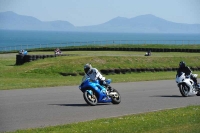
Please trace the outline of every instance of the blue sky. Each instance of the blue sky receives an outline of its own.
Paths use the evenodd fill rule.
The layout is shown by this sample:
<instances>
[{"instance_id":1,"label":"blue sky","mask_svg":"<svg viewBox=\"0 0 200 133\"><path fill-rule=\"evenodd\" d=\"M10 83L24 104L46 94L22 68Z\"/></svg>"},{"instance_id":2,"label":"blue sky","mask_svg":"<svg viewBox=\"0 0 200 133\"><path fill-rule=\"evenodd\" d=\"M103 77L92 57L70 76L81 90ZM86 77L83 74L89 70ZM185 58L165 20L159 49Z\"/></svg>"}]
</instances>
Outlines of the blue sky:
<instances>
[{"instance_id":1,"label":"blue sky","mask_svg":"<svg viewBox=\"0 0 200 133\"><path fill-rule=\"evenodd\" d=\"M69 22L76 26L82 26L95 25L103 23L109 21L109 20L119 16L122 17L130 18L146 14L151 14L156 16L173 22L193 24L197 23L200 24L200 0L0 0L0 12L12 11L18 14L23 15L32 16L42 21L64 20Z\"/></svg>"}]
</instances>

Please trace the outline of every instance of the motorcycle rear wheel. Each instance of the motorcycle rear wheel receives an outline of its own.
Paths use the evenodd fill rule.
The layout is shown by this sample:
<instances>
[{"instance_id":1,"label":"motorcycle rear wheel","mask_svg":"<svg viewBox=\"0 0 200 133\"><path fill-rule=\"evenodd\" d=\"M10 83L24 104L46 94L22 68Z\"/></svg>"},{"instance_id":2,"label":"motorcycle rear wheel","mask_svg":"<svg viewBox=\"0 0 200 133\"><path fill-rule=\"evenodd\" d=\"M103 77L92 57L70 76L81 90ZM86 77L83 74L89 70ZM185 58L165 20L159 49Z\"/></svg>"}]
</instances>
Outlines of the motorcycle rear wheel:
<instances>
[{"instance_id":1,"label":"motorcycle rear wheel","mask_svg":"<svg viewBox=\"0 0 200 133\"><path fill-rule=\"evenodd\" d=\"M182 96L184 97L188 97L189 96L190 88L185 84L181 84L180 86L179 84L179 89Z\"/></svg>"},{"instance_id":2,"label":"motorcycle rear wheel","mask_svg":"<svg viewBox=\"0 0 200 133\"><path fill-rule=\"evenodd\" d=\"M116 92L118 96L119 97L111 97L113 105L114 104L119 104L121 101L121 97L119 93L116 89L115 90L113 87L112 92Z\"/></svg>"},{"instance_id":3,"label":"motorcycle rear wheel","mask_svg":"<svg viewBox=\"0 0 200 133\"><path fill-rule=\"evenodd\" d=\"M93 95L92 96L89 92L88 94L88 91L85 91L83 94L84 99L88 105L95 106L96 105L98 101L96 96L93 91Z\"/></svg>"}]
</instances>

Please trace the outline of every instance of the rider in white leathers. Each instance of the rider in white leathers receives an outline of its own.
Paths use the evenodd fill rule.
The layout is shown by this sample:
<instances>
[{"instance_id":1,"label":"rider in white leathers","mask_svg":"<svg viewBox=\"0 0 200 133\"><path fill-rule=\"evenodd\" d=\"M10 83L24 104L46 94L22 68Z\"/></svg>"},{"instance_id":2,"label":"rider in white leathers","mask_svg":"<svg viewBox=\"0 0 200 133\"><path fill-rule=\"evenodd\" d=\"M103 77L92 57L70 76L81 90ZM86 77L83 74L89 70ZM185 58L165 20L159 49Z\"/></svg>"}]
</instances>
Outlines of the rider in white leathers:
<instances>
[{"instance_id":1,"label":"rider in white leathers","mask_svg":"<svg viewBox=\"0 0 200 133\"><path fill-rule=\"evenodd\" d=\"M87 64L89 63L85 64L84 69L85 74L89 77L92 81L99 80L100 85L102 85L106 87L107 90L110 86L105 82L105 77L103 77L101 73L95 68L92 67L91 64Z\"/></svg>"}]
</instances>

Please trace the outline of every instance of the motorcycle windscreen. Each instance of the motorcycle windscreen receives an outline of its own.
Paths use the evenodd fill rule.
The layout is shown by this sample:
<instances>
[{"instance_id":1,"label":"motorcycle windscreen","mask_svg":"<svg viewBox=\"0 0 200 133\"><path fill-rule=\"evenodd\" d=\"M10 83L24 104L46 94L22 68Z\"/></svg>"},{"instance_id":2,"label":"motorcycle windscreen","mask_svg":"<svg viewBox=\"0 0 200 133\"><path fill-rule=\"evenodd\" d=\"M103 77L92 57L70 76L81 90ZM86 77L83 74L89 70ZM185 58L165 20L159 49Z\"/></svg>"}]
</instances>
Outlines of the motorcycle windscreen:
<instances>
[{"instance_id":1,"label":"motorcycle windscreen","mask_svg":"<svg viewBox=\"0 0 200 133\"><path fill-rule=\"evenodd\" d=\"M105 80L107 84L110 84L112 80L110 79L106 79L108 80Z\"/></svg>"}]
</instances>

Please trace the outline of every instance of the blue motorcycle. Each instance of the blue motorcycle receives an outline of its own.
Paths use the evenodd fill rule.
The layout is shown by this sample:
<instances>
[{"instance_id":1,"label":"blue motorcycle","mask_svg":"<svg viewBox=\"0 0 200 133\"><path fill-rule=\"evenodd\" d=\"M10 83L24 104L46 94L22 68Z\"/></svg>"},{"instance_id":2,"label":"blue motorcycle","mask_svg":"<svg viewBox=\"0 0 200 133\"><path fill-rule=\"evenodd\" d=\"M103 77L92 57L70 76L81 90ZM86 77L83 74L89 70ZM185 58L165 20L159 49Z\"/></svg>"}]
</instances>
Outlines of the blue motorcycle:
<instances>
[{"instance_id":1,"label":"blue motorcycle","mask_svg":"<svg viewBox=\"0 0 200 133\"><path fill-rule=\"evenodd\" d=\"M87 104L93 106L97 105L97 103L108 103L119 104L121 102L121 98L119 92L115 89L110 87L108 90L103 86L100 85L98 80L94 81L92 81L85 75L82 80L82 82L79 88L83 93L84 100L85 100ZM107 79L106 82L108 84L112 83L111 82L111 79Z\"/></svg>"}]
</instances>

